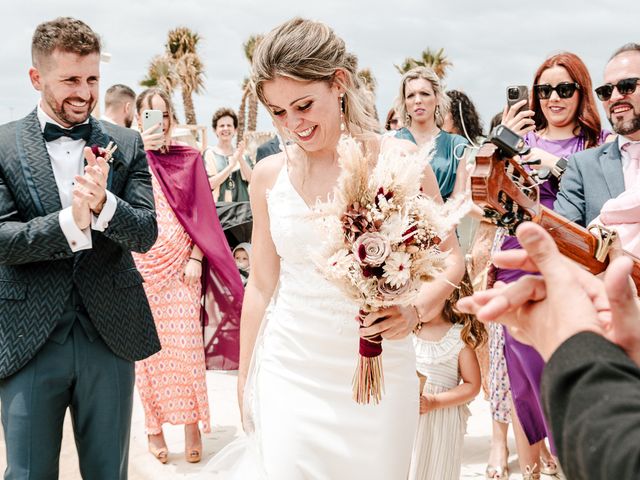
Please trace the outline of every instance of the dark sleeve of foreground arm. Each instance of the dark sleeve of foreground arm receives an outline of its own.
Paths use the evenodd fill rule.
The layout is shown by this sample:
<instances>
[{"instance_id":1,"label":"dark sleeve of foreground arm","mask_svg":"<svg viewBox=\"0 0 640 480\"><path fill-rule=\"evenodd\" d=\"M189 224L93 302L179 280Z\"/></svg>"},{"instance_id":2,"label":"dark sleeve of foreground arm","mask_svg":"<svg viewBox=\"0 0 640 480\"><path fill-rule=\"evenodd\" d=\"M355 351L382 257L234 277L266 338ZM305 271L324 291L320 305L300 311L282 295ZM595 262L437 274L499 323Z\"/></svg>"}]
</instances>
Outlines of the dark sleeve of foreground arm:
<instances>
[{"instance_id":1,"label":"dark sleeve of foreground arm","mask_svg":"<svg viewBox=\"0 0 640 480\"><path fill-rule=\"evenodd\" d=\"M640 369L621 349L598 335L585 332L576 335L568 340L553 354L543 373L542 390L543 405L558 451L561 464L568 479L583 480L640 479Z\"/></svg>"}]
</instances>

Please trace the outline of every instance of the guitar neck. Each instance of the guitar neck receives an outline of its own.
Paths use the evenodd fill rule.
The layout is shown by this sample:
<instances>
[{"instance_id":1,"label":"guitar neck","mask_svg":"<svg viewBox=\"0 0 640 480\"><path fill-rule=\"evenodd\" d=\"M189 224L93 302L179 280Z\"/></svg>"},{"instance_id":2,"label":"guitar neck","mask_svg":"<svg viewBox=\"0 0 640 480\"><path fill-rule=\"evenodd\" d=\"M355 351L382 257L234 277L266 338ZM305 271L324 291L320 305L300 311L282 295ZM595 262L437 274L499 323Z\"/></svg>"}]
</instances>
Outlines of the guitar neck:
<instances>
[{"instance_id":1,"label":"guitar neck","mask_svg":"<svg viewBox=\"0 0 640 480\"><path fill-rule=\"evenodd\" d=\"M583 266L593 274L599 274L605 270L609 262L608 258L602 262L596 258L599 244L599 240L586 229L545 207L540 205L539 215L532 219L550 233L557 245L561 253ZM628 253L626 254L634 260L632 275L636 288L640 290L640 259Z\"/></svg>"}]
</instances>

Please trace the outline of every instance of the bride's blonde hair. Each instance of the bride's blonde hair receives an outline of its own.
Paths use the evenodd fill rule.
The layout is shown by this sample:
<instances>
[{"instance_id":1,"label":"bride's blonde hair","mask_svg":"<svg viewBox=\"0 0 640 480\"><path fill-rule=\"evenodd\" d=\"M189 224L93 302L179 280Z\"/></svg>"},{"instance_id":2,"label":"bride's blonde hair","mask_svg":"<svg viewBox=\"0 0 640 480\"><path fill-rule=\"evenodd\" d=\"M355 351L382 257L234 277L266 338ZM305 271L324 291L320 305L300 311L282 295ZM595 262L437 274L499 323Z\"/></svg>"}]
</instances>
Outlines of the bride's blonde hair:
<instances>
[{"instance_id":1,"label":"bride's blonde hair","mask_svg":"<svg viewBox=\"0 0 640 480\"><path fill-rule=\"evenodd\" d=\"M357 57L347 51L343 40L337 36L333 30L324 23L298 18L294 18L280 25L267 34L258 45L253 58L251 81L255 94L263 104L267 104L262 87L264 82L272 80L279 76L299 81L323 81L331 84L335 82L345 90L343 111L347 128L352 133L367 133L379 130L378 123L371 114L371 98L366 95L357 75ZM345 79L344 83L335 75L337 70L343 70Z\"/></svg>"}]
</instances>

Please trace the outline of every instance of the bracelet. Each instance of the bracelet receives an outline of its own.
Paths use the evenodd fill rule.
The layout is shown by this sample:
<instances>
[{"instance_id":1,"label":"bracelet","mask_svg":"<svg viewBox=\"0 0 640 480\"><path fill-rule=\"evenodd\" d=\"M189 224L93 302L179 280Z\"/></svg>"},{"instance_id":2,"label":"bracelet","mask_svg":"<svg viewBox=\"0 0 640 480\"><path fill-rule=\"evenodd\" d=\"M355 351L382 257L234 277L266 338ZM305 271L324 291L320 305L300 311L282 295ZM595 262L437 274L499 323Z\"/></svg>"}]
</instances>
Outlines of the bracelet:
<instances>
[{"instance_id":1,"label":"bracelet","mask_svg":"<svg viewBox=\"0 0 640 480\"><path fill-rule=\"evenodd\" d=\"M413 333L417 335L420 331L422 327L424 322L422 322L422 316L419 311L415 304L410 305L412 306L415 312L418 319L418 321L416 325L413 330Z\"/></svg>"},{"instance_id":2,"label":"bracelet","mask_svg":"<svg viewBox=\"0 0 640 480\"><path fill-rule=\"evenodd\" d=\"M202 264L202 260L194 257L189 257L189 260L194 260Z\"/></svg>"}]
</instances>

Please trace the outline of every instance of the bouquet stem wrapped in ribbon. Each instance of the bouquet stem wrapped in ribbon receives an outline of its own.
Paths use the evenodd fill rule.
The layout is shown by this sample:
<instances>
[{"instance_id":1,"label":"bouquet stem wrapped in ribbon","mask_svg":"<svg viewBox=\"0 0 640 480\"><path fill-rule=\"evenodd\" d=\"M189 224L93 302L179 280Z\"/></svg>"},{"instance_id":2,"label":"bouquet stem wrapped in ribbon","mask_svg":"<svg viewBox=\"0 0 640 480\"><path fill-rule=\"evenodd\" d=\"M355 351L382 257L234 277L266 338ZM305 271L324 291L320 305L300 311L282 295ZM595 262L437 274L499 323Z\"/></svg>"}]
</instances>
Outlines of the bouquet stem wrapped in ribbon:
<instances>
[{"instance_id":1,"label":"bouquet stem wrapped in ribbon","mask_svg":"<svg viewBox=\"0 0 640 480\"><path fill-rule=\"evenodd\" d=\"M343 135L338 146L339 160L341 171L332 201L317 207L328 238L325 251L316 259L316 263L327 279L335 283L349 297L360 303L362 315L396 305L408 305L414 302L423 284L442 275L448 253L440 249L441 240L448 236L468 210L468 201L462 198L451 200L444 205L424 195L421 188L422 177L430 159L431 148L427 147L414 154L392 149L379 155L376 163L366 156L360 143L351 137ZM382 363L382 336L360 339L359 358L353 380L354 399L361 404L380 403L384 389L384 377Z\"/></svg>"}]
</instances>

